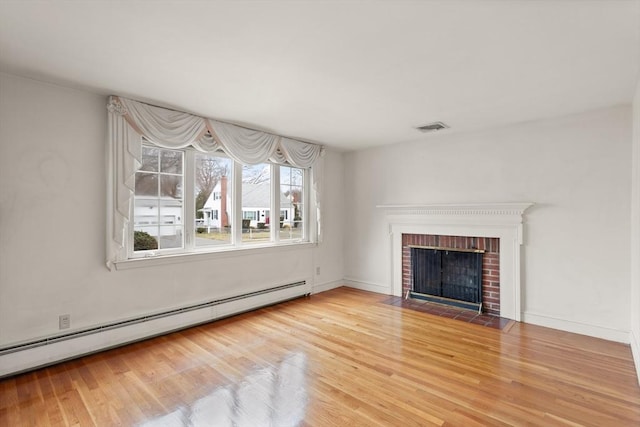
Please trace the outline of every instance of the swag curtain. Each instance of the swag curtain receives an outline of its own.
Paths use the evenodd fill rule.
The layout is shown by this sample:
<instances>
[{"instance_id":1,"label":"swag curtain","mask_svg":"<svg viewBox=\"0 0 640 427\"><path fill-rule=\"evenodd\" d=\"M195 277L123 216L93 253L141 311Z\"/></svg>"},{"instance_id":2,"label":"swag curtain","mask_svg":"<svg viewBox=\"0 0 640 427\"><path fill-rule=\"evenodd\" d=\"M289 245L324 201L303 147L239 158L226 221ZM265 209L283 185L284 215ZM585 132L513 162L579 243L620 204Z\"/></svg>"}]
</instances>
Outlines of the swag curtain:
<instances>
[{"instance_id":1,"label":"swag curtain","mask_svg":"<svg viewBox=\"0 0 640 427\"><path fill-rule=\"evenodd\" d=\"M323 147L275 135L185 113L153 106L121 97L110 96L108 102L108 173L112 175L108 181L108 226L107 265L110 269L115 261L126 259L126 243L131 204L135 187L135 173L141 165L141 149L143 137L153 144L165 148L178 149L190 146L201 152L210 153L221 150L241 164L257 164L269 161L301 168L312 168L311 197L316 206L317 240L320 241L320 177L322 170L320 159L323 153Z\"/></svg>"}]
</instances>

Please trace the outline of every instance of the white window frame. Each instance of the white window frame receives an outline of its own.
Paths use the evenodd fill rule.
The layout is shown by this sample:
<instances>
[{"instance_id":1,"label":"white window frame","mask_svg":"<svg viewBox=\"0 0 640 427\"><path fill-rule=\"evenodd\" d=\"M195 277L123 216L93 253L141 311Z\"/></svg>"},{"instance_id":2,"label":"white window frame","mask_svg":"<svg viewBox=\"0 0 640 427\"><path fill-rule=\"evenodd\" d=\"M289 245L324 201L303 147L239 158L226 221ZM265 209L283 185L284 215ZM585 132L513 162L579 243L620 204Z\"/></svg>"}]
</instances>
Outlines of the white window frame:
<instances>
[{"instance_id":1,"label":"white window frame","mask_svg":"<svg viewBox=\"0 0 640 427\"><path fill-rule=\"evenodd\" d=\"M303 182L302 189L303 193L302 202L303 207L301 224L302 228L302 239L287 239L283 242L297 242L301 240L309 241L310 219L310 193L309 188L310 174L310 170L288 165L277 165L276 169L278 170L278 183L277 196L279 198L281 191L281 186L279 170L279 166L284 166L289 168L302 170L302 178ZM294 224L295 220L295 214L291 213L291 217L287 220ZM279 213L281 209L280 200L278 199L277 203L278 211ZM276 228L276 237L277 241L280 241L278 230ZM279 221L279 215L278 217L278 223Z\"/></svg>"},{"instance_id":2,"label":"white window frame","mask_svg":"<svg viewBox=\"0 0 640 427\"><path fill-rule=\"evenodd\" d=\"M135 238L134 237L135 225L135 212L136 198L135 191L130 208L129 237L127 240L129 244L127 251L129 259L144 257L153 256L157 253L167 254L166 255L183 252L184 248L174 248L140 251L134 251ZM183 246L185 246L186 236L186 229L185 216L187 203L185 189L187 185L185 172L186 172L185 166L187 161L187 156L185 150L164 148L149 144L144 144L141 146L161 150L182 152L182 171L181 175L183 188L182 191L183 210L182 215L182 238ZM163 225L168 225L168 223L164 223L161 213L162 197L160 192L163 173L160 169L161 167L161 156L158 160L158 171L152 172L158 174L158 194L156 198L159 204L156 216L156 224L154 225L158 230L158 245L160 244L159 240L162 235ZM142 173L149 173L146 171L135 171ZM173 174L164 174L167 175L175 175Z\"/></svg>"},{"instance_id":3,"label":"white window frame","mask_svg":"<svg viewBox=\"0 0 640 427\"><path fill-rule=\"evenodd\" d=\"M185 256L212 253L220 253L238 250L255 249L283 246L312 244L310 232L310 184L311 170L307 168L300 168L286 164L281 166L297 168L303 170L303 203L305 208L303 212L303 233L301 239L279 241L279 221L270 221L270 240L265 242L242 242L242 164L232 160L231 176L232 175L230 211L231 223L231 240L229 244L199 247L195 246L196 227L195 196L195 158L197 151L190 147L181 149L169 149L176 151L183 151L183 201L183 248L160 249L145 251L134 251L134 240L135 204L131 202L127 252L129 261L137 261L143 259L153 258L159 260L166 256ZM280 212L280 164L265 162L271 166L271 196L269 212ZM226 154L219 152L214 155L225 158L229 158ZM155 147L153 144L143 143L144 146Z\"/></svg>"}]
</instances>

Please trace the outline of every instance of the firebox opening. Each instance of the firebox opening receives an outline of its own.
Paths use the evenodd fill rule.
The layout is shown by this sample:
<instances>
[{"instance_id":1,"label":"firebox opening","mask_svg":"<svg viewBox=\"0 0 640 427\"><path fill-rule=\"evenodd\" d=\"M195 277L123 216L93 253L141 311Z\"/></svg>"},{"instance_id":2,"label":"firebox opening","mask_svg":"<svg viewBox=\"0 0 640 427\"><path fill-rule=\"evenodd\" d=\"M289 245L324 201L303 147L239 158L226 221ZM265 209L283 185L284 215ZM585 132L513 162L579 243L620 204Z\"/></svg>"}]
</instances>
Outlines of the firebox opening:
<instances>
[{"instance_id":1,"label":"firebox opening","mask_svg":"<svg viewBox=\"0 0 640 427\"><path fill-rule=\"evenodd\" d=\"M475 310L480 312L482 308L482 264L484 251L475 249L467 250L463 249L443 248L410 245L411 257L411 288L409 295L413 297Z\"/></svg>"}]
</instances>

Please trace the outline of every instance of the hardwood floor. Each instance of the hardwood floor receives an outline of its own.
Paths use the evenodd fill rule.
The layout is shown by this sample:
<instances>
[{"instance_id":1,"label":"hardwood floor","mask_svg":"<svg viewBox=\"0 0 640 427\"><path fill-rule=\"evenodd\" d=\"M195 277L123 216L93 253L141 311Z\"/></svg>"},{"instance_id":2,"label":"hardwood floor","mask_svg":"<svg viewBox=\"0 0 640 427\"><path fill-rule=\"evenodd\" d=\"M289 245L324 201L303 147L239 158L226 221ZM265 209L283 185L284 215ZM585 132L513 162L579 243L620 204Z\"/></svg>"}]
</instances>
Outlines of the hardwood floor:
<instances>
[{"instance_id":1,"label":"hardwood floor","mask_svg":"<svg viewBox=\"0 0 640 427\"><path fill-rule=\"evenodd\" d=\"M0 381L0 426L94 425L195 426L290 426L424 426L537 425L640 426L640 395L629 346L515 322L501 330L445 318L383 303L389 296L342 288L249 313L5 379Z\"/></svg>"}]
</instances>

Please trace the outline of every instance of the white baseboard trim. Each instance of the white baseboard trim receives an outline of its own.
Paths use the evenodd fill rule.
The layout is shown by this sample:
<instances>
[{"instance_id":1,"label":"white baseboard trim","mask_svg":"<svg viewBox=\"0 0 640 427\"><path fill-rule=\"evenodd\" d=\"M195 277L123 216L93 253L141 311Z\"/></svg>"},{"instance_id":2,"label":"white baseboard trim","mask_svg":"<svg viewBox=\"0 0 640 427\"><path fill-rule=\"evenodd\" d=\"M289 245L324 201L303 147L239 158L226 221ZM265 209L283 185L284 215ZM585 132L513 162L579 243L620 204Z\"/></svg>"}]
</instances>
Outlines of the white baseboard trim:
<instances>
[{"instance_id":1,"label":"white baseboard trim","mask_svg":"<svg viewBox=\"0 0 640 427\"><path fill-rule=\"evenodd\" d=\"M636 370L636 374L638 378L638 382L640 385L640 336L636 335L633 330L629 333L630 339L630 345L635 366Z\"/></svg>"},{"instance_id":2,"label":"white baseboard trim","mask_svg":"<svg viewBox=\"0 0 640 427\"><path fill-rule=\"evenodd\" d=\"M342 280L335 280L337 281L333 281L324 283L315 284L313 285L311 293L315 294L331 290L340 287L344 285L344 281Z\"/></svg>"},{"instance_id":3,"label":"white baseboard trim","mask_svg":"<svg viewBox=\"0 0 640 427\"><path fill-rule=\"evenodd\" d=\"M379 284L371 283L358 280L350 278L345 278L343 282L345 286L367 291L379 293L387 295L392 295L391 285Z\"/></svg>"},{"instance_id":4,"label":"white baseboard trim","mask_svg":"<svg viewBox=\"0 0 640 427\"><path fill-rule=\"evenodd\" d=\"M21 349L0 351L0 378L97 352L193 326L302 296L312 291L308 281L306 285L283 289L239 299L228 301L215 305L169 315L123 326L109 327L94 332L84 333L58 341L53 339L45 344Z\"/></svg>"},{"instance_id":5,"label":"white baseboard trim","mask_svg":"<svg viewBox=\"0 0 640 427\"><path fill-rule=\"evenodd\" d=\"M600 326L567 320L525 311L522 315L522 322L528 323L574 333L622 343L629 344L630 335L628 331L613 329Z\"/></svg>"}]
</instances>

